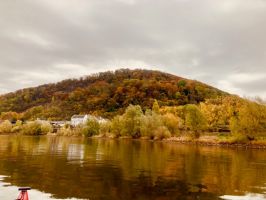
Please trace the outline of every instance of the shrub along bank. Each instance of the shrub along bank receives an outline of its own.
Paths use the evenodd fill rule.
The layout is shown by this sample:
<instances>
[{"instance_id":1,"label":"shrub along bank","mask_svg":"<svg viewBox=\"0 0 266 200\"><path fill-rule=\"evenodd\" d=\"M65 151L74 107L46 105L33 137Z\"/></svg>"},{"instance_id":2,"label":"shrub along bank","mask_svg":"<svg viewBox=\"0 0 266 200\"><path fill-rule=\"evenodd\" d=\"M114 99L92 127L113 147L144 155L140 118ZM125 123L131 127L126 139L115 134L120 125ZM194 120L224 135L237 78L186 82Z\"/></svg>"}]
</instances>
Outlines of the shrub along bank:
<instances>
[{"instance_id":1,"label":"shrub along bank","mask_svg":"<svg viewBox=\"0 0 266 200\"><path fill-rule=\"evenodd\" d=\"M0 133L2 134L13 133L17 133L25 135L44 135L49 133L52 132L53 128L51 124L48 122L41 122L37 120L35 121L30 121L23 124L22 121L18 121L14 124L7 120L6 120L0 124Z\"/></svg>"},{"instance_id":2,"label":"shrub along bank","mask_svg":"<svg viewBox=\"0 0 266 200\"><path fill-rule=\"evenodd\" d=\"M244 143L252 141L254 142L259 140L263 142L266 137L266 106L257 103L242 99L236 96L226 97L207 101L198 105L190 104L182 106L160 107L157 101L155 101L152 109L143 111L139 105L130 105L126 110L124 114L115 116L112 120L102 124L100 124L96 121L88 121L85 125L74 128L76 129L61 130L63 132L74 135L96 136L95 135L110 137L125 137L138 138L142 137L150 139L163 139L171 137L187 138L184 140L193 140L198 138L202 135L210 135L215 136L215 139L207 139L212 142L227 143Z\"/></svg>"}]
</instances>

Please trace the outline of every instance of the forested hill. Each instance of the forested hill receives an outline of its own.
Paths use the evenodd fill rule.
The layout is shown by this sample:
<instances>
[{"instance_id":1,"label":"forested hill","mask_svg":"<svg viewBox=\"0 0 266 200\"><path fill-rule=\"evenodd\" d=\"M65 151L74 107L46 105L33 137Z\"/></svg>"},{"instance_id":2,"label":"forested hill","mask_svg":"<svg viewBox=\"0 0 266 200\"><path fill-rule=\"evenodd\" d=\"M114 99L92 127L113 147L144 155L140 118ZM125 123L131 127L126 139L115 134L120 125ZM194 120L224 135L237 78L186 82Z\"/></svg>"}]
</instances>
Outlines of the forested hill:
<instances>
[{"instance_id":1,"label":"forested hill","mask_svg":"<svg viewBox=\"0 0 266 200\"><path fill-rule=\"evenodd\" d=\"M137 70L121 69L113 72L109 71L92 75L78 79L70 79L59 82L55 84L48 84L32 88L23 89L18 91L0 96L0 112L14 112L23 113L23 118L28 119L37 117L55 119L68 119L74 114L91 113L106 117L110 117L123 112L126 107L130 104L137 104L141 105L143 109L151 108L155 98L157 99L160 105L171 106L189 104L187 103L195 104L210 98L214 98L227 94L219 90L194 80L190 80L166 73L158 71L135 69Z\"/></svg>"}]
</instances>

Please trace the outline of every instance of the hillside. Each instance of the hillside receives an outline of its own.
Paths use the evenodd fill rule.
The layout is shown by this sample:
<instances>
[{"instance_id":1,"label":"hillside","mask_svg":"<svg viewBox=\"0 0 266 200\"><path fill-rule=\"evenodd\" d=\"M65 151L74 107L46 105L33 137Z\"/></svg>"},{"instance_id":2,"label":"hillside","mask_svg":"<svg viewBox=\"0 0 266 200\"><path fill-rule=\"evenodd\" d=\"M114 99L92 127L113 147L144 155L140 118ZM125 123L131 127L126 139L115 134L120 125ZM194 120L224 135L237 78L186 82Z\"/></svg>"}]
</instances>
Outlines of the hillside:
<instances>
[{"instance_id":1,"label":"hillside","mask_svg":"<svg viewBox=\"0 0 266 200\"><path fill-rule=\"evenodd\" d=\"M0 112L12 112L23 113L23 118L27 119L39 117L43 118L60 119L68 119L74 114L91 113L108 117L114 116L116 114L121 114L128 105L133 104L139 104L144 109L151 108L155 98L161 106L169 106L200 103L206 99L226 95L226 93L217 89L197 81L187 79L158 71L135 69L137 70L121 69L113 72L109 71L92 75L78 79L70 79L59 82L55 84L47 84L32 88L23 89L18 91L0 96Z\"/></svg>"}]
</instances>

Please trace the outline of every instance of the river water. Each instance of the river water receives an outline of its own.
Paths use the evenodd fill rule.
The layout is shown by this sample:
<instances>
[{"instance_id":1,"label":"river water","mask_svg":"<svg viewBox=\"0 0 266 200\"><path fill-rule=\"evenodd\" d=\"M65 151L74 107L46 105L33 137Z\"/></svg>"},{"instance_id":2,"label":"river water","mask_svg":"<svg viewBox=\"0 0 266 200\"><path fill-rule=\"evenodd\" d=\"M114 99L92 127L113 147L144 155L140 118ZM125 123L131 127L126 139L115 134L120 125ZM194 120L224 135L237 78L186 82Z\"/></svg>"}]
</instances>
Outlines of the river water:
<instances>
[{"instance_id":1,"label":"river water","mask_svg":"<svg viewBox=\"0 0 266 200\"><path fill-rule=\"evenodd\" d=\"M29 192L30 200L71 199L108 200L191 200L201 199L212 200L219 199L246 200L259 200L266 199L266 151L240 148L211 147L162 142L128 140L94 139L44 136L40 137L12 136L0 136L0 200L14 200L18 195L18 187L27 186L33 188Z\"/></svg>"}]
</instances>

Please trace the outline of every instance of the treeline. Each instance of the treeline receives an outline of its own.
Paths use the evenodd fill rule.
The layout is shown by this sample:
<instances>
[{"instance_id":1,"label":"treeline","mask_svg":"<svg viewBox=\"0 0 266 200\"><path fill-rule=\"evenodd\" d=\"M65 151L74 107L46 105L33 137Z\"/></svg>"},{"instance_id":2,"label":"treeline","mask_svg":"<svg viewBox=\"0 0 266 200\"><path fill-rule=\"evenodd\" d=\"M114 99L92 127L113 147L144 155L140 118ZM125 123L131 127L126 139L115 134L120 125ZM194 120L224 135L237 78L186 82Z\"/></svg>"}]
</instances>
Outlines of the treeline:
<instances>
[{"instance_id":1,"label":"treeline","mask_svg":"<svg viewBox=\"0 0 266 200\"><path fill-rule=\"evenodd\" d=\"M44 135L52 132L53 130L53 129L52 125L48 122L41 122L37 120L33 121L29 121L25 123L19 120L15 122L17 123L12 124L9 120L6 120L0 123L0 134L14 134L33 135Z\"/></svg>"},{"instance_id":2,"label":"treeline","mask_svg":"<svg viewBox=\"0 0 266 200\"><path fill-rule=\"evenodd\" d=\"M61 134L71 135L79 134L87 136L99 135L111 137L121 137L128 136L134 138L146 137L150 139L160 139L172 137L178 137L184 135L193 138L198 138L203 133L207 132L230 131L226 136L231 136L231 142L243 142L257 138L260 136L266 136L266 106L257 103L242 99L236 96L229 96L221 98L208 100L199 104L200 105L188 104L183 106L169 107L160 107L157 101L154 102L152 109L143 110L140 105L130 105L126 110L124 114L115 116L114 118L106 123L101 124L94 120L87 121L87 124L78 127L74 129L66 128L61 130Z\"/></svg>"},{"instance_id":3,"label":"treeline","mask_svg":"<svg viewBox=\"0 0 266 200\"><path fill-rule=\"evenodd\" d=\"M123 114L117 115L111 119L101 123L95 119L88 120L87 122L76 127L67 124L57 132L58 135L81 136L92 137L90 136L112 137L112 138L123 137L138 138L143 137L149 139L162 139L172 137L186 136L192 138L199 138L201 134L210 133L218 133L213 135L219 136L218 132L228 132L226 139L230 142L245 142L263 138L265 141L266 133L266 106L261 104L240 98L236 96L227 96L214 99L210 99L197 105L191 104L176 106L160 106L157 100L155 100L151 109L144 110L140 105L129 105ZM9 120L0 123L0 133L18 133L28 135L41 135L53 132L53 127L46 121L30 121L23 123L19 120L13 125Z\"/></svg>"},{"instance_id":4,"label":"treeline","mask_svg":"<svg viewBox=\"0 0 266 200\"><path fill-rule=\"evenodd\" d=\"M17 119L26 120L31 120L39 118L58 120L69 120L72 115L77 114L83 114L88 113L105 117L110 118L118 114L122 114L129 105L140 105L145 110L151 108L155 98L163 106L173 106L189 104L197 104L209 98L216 98L227 94L219 90L212 87L196 81L186 79L162 72L149 70L139 70L120 69L120 70L94 74L90 76L78 79L68 79L55 84L48 84L37 87L20 90L16 92L0 96L0 111L2 120L6 119L13 120Z\"/></svg>"}]
</instances>

